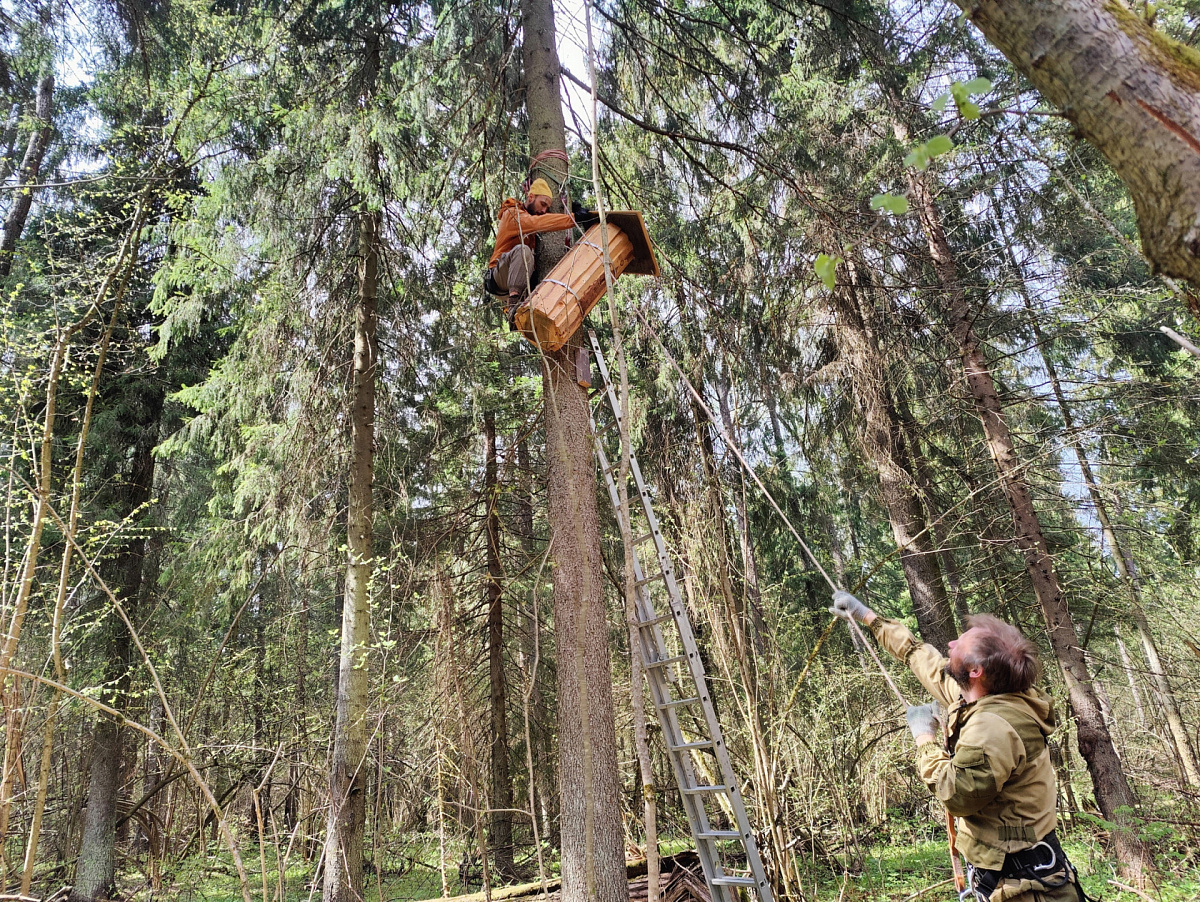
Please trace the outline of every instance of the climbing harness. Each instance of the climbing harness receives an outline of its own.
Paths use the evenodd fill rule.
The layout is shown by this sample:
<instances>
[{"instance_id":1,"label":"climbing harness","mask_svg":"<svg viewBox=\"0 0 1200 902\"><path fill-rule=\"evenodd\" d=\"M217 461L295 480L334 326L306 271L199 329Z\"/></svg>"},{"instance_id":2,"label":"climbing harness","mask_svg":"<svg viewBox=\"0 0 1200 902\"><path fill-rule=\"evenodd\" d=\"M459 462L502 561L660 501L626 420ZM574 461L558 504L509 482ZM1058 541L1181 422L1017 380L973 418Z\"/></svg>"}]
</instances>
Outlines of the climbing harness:
<instances>
[{"instance_id":1,"label":"climbing harness","mask_svg":"<svg viewBox=\"0 0 1200 902\"><path fill-rule=\"evenodd\" d=\"M1035 892L1058 889L1070 883L1074 886L1079 902L1093 902L1083 889L1077 871L1062 848L1055 831L1051 831L1046 837L1028 849L1006 854L1001 869L986 869L967 865L969 884L967 889L959 893L961 901L988 902L1003 880L1013 879L1036 884L1030 888Z\"/></svg>"}]
</instances>

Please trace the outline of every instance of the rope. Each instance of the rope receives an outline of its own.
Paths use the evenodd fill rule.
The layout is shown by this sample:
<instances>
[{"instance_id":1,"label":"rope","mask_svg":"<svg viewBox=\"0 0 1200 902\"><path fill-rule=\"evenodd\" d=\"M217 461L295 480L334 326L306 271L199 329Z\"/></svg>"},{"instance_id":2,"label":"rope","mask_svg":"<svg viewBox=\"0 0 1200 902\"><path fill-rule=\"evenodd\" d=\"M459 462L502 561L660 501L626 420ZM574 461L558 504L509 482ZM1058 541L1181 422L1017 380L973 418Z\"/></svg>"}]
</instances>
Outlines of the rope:
<instances>
[{"instance_id":1,"label":"rope","mask_svg":"<svg viewBox=\"0 0 1200 902\"><path fill-rule=\"evenodd\" d=\"M670 352L665 343L636 306L633 312L654 337L666 358L679 375L691 395L747 473L758 487L811 562L835 593L841 588L830 576L758 475L748 464L738 445L719 423L706 403ZM603 265L611 319L618 346L621 342L613 296L613 280L607 239L606 212L601 193L598 159L596 78L591 46L590 20L588 26L588 51L592 89L592 146L593 180L601 226ZM902 707L908 709L911 705L888 672L871 643L866 638L856 620L852 617L846 620L856 644L866 649L889 688ZM956 825L953 817L947 810L946 821L949 850L956 889L961 895L966 887L965 875L956 848ZM834 617L814 646L792 691L789 706L807 675L814 659L838 618ZM531 173L544 157L559 155L562 151L547 151L535 158L530 167ZM585 2L585 15L589 14L589 4Z\"/></svg>"},{"instance_id":2,"label":"rope","mask_svg":"<svg viewBox=\"0 0 1200 902\"><path fill-rule=\"evenodd\" d=\"M868 642L856 620L851 618L847 621L850 626L852 633L867 650L871 656L892 692L903 707L907 708L911 706L889 674L874 649L873 644Z\"/></svg>"},{"instance_id":3,"label":"rope","mask_svg":"<svg viewBox=\"0 0 1200 902\"><path fill-rule=\"evenodd\" d=\"M546 160L557 160L563 163L563 171L559 199L565 210L569 210L569 197L567 191L567 186L569 182L569 157L565 150L557 149L550 149L535 155L529 164L527 177L521 187L521 193L526 194L534 179L534 172L541 171L549 174L555 182L559 181L560 174L557 170L543 165Z\"/></svg>"},{"instance_id":4,"label":"rope","mask_svg":"<svg viewBox=\"0 0 1200 902\"><path fill-rule=\"evenodd\" d=\"M769 490L746 460L737 444L717 421L711 410L676 361L658 334L646 319L641 310L635 307L634 313L654 336L668 361L678 373L693 398L703 411L726 445L735 455L745 471L752 479L791 533L808 558L833 591L840 591L841 587L830 576L779 505Z\"/></svg>"}]
</instances>

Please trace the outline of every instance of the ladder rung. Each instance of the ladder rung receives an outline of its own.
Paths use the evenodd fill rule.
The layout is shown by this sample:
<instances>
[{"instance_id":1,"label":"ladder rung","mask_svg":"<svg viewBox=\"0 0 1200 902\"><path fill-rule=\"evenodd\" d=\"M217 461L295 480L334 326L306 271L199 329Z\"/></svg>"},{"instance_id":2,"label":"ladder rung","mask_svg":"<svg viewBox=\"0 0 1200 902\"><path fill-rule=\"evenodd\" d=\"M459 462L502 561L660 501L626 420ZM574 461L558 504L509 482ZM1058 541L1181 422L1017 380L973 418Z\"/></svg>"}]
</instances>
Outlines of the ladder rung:
<instances>
[{"instance_id":1,"label":"ladder rung","mask_svg":"<svg viewBox=\"0 0 1200 902\"><path fill-rule=\"evenodd\" d=\"M696 749L709 748L713 747L713 740L699 740L678 745L670 746L671 751L680 751Z\"/></svg>"},{"instance_id":2,"label":"ladder rung","mask_svg":"<svg viewBox=\"0 0 1200 902\"><path fill-rule=\"evenodd\" d=\"M636 546L640 546L654 537L654 532L650 531L634 539L632 543Z\"/></svg>"},{"instance_id":3,"label":"ladder rung","mask_svg":"<svg viewBox=\"0 0 1200 902\"><path fill-rule=\"evenodd\" d=\"M647 620L638 621L638 625L642 628L649 628L664 622L673 620L674 616L671 614L663 614Z\"/></svg>"},{"instance_id":4,"label":"ladder rung","mask_svg":"<svg viewBox=\"0 0 1200 902\"><path fill-rule=\"evenodd\" d=\"M676 663L687 661L687 655L678 655L669 658L648 662L644 664L644 668L650 668L661 667Z\"/></svg>"},{"instance_id":5,"label":"ladder rung","mask_svg":"<svg viewBox=\"0 0 1200 902\"><path fill-rule=\"evenodd\" d=\"M700 697L693 697L674 699L668 701L656 707L662 709L672 708L694 704L700 702Z\"/></svg>"},{"instance_id":6,"label":"ladder rung","mask_svg":"<svg viewBox=\"0 0 1200 902\"><path fill-rule=\"evenodd\" d=\"M635 580L634 584L635 588L640 588L654 581L663 579L663 574L660 572L647 576L646 576L639 580Z\"/></svg>"},{"instance_id":7,"label":"ladder rung","mask_svg":"<svg viewBox=\"0 0 1200 902\"><path fill-rule=\"evenodd\" d=\"M742 839L741 835L738 831L718 830L712 830L714 831L700 832L696 834L696 839L709 840Z\"/></svg>"},{"instance_id":8,"label":"ladder rung","mask_svg":"<svg viewBox=\"0 0 1200 902\"><path fill-rule=\"evenodd\" d=\"M757 885L755 880L751 877L731 876L726 875L712 878L711 884L721 886L737 886L754 887Z\"/></svg>"},{"instance_id":9,"label":"ladder rung","mask_svg":"<svg viewBox=\"0 0 1200 902\"><path fill-rule=\"evenodd\" d=\"M705 794L723 792L728 792L728 787L724 785L700 785L698 786L681 788L681 792L688 794Z\"/></svg>"}]
</instances>

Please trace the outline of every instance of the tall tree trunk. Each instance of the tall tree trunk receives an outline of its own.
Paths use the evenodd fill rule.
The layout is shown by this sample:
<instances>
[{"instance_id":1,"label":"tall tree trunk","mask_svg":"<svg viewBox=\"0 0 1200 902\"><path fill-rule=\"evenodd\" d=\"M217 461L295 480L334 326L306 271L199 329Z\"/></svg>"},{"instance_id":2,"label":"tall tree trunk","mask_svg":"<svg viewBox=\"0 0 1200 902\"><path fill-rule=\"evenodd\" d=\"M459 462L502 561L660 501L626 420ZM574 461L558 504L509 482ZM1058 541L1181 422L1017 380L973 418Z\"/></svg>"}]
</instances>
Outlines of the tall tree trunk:
<instances>
[{"instance_id":1,"label":"tall tree trunk","mask_svg":"<svg viewBox=\"0 0 1200 902\"><path fill-rule=\"evenodd\" d=\"M563 902L623 902L627 897L611 667L604 593L595 473L586 395L576 382L575 360L582 334L578 331L562 350L543 357L547 462L548 515L554 559L553 582L557 660L559 772L561 806ZM559 84L561 70L556 49L552 0L522 0L523 57L531 155L566 148ZM538 276L546 274L563 252L562 234L541 236L537 264ZM537 174L560 186L566 177L566 164L543 167Z\"/></svg>"},{"instance_id":2,"label":"tall tree trunk","mask_svg":"<svg viewBox=\"0 0 1200 902\"><path fill-rule=\"evenodd\" d=\"M537 609L539 594L533 593L529 614L526 618L518 604L518 612L524 619L519 664L527 678L526 701L530 723L530 756L533 762L534 773L531 779L535 785L531 788L536 804L532 806L531 817L540 817L540 837L557 849L560 845L557 830L557 799L552 734L550 718L543 681L547 668L541 663L540 636L542 617ZM517 453L516 490L517 523L524 560L531 563L535 550L533 503L533 465L526 433L522 429L515 439Z\"/></svg>"},{"instance_id":3,"label":"tall tree trunk","mask_svg":"<svg viewBox=\"0 0 1200 902\"><path fill-rule=\"evenodd\" d=\"M261 756L267 753L269 742L267 726L267 700L272 696L273 682L268 673L266 653L265 622L267 615L264 602L266 586L259 590L256 609L251 612L254 632L254 655L253 732L255 753ZM271 782L268 778L274 762L267 758L266 762L255 779L255 786L261 785L262 789L252 795L247 808L248 821L256 826L256 839L261 844L268 840L261 832L263 822L261 812L271 812ZM267 555L260 552L260 567L271 566Z\"/></svg>"},{"instance_id":4,"label":"tall tree trunk","mask_svg":"<svg viewBox=\"0 0 1200 902\"><path fill-rule=\"evenodd\" d=\"M0 237L0 278L10 275L16 246L23 232L31 208L33 195L32 188L38 177L53 131L51 119L52 115L55 80L53 74L45 74L39 82L35 102L35 117L40 124L31 134L18 175L19 186L14 193L13 202L6 217Z\"/></svg>"},{"instance_id":5,"label":"tall tree trunk","mask_svg":"<svg viewBox=\"0 0 1200 902\"><path fill-rule=\"evenodd\" d=\"M1112 835L1114 852L1129 878L1142 883L1153 863L1145 844L1139 840L1131 814L1136 802L1103 716L1084 654L1060 583L1003 409L987 362L974 329L972 313L929 184L921 171L909 170L910 198L922 224L941 292L939 302L947 312L952 331L959 346L966 380L982 424L986 440L1014 519L1017 544L1024 556L1025 566L1044 616L1052 648L1059 664L1076 721L1079 747L1091 774L1095 795L1104 817L1116 825ZM909 133L897 123L897 136L907 143Z\"/></svg>"},{"instance_id":6,"label":"tall tree trunk","mask_svg":"<svg viewBox=\"0 0 1200 902\"><path fill-rule=\"evenodd\" d=\"M373 453L377 356L376 338L379 250L382 213L363 209L359 218L359 291L355 311L353 379L350 403L351 437L350 473L347 509L347 555L333 749L330 765L330 804L325 845L323 902L357 902L363 897L363 843L366 791L368 672L365 659L370 645L373 505Z\"/></svg>"},{"instance_id":7,"label":"tall tree trunk","mask_svg":"<svg viewBox=\"0 0 1200 902\"><path fill-rule=\"evenodd\" d=\"M748 628L751 632L754 649L760 655L766 653L768 630L763 610L757 562L751 537L746 500L746 475L739 469L738 484L733 495L735 516L738 530L739 548L741 555L745 606L749 616ZM719 408L725 433L739 441L740 431L734 420L729 400L730 387L723 382L719 387Z\"/></svg>"},{"instance_id":8,"label":"tall tree trunk","mask_svg":"<svg viewBox=\"0 0 1200 902\"><path fill-rule=\"evenodd\" d=\"M513 789L510 771L507 712L507 690L504 663L504 641L503 574L501 565L497 437L494 411L489 410L484 412L485 450L484 498L486 506L487 568L488 575L486 588L490 691L491 742L490 749L490 820L488 841L495 859L497 872L504 877L514 877L513 848Z\"/></svg>"},{"instance_id":9,"label":"tall tree trunk","mask_svg":"<svg viewBox=\"0 0 1200 902\"><path fill-rule=\"evenodd\" d=\"M70 902L94 902L111 898L115 885L115 848L117 812L124 759L124 731L119 723L107 716L101 716L96 722L82 837ZM135 440L132 464L121 501L126 516L134 515L151 500L155 466L153 450L157 442L158 427L165 395L160 387L153 387L133 408L141 412L141 428ZM127 706L131 681L131 637L123 619L114 613L107 617L111 630L107 640L105 674L107 687L101 695L100 700L121 712ZM137 621L137 605L141 589L145 556L145 537L140 535L124 545L113 561L111 588L132 622Z\"/></svg>"},{"instance_id":10,"label":"tall tree trunk","mask_svg":"<svg viewBox=\"0 0 1200 902\"><path fill-rule=\"evenodd\" d=\"M1200 67L1195 50L1169 38L1123 2L1099 3L1088 0L956 0L969 19L1074 126L1075 132L1098 149L1130 189L1145 253L1156 269L1200 286ZM1200 316L1200 304L1192 303L1193 312Z\"/></svg>"},{"instance_id":11,"label":"tall tree trunk","mask_svg":"<svg viewBox=\"0 0 1200 902\"><path fill-rule=\"evenodd\" d=\"M864 264L853 259L847 265L849 281L831 294L839 327L837 335L865 421L859 437L861 447L879 475L882 500L890 522L922 639L944 649L956 635L953 611L945 589L937 555L917 490L898 412L887 386L889 382L872 309L871 289Z\"/></svg>"},{"instance_id":12,"label":"tall tree trunk","mask_svg":"<svg viewBox=\"0 0 1200 902\"><path fill-rule=\"evenodd\" d=\"M896 409L903 429L912 466L912 474L921 499L933 547L940 549L938 555L952 607L961 628L965 628L966 621L970 614L962 587L961 572L941 522L945 514L938 502L938 494L928 458L922 448L921 437L922 427L916 422L902 394L896 397Z\"/></svg>"},{"instance_id":13,"label":"tall tree trunk","mask_svg":"<svg viewBox=\"0 0 1200 902\"><path fill-rule=\"evenodd\" d=\"M1122 636L1119 624L1113 623L1114 636L1117 644L1122 666L1131 694L1137 714L1140 727L1144 730L1148 730L1148 722L1140 691L1137 682L1132 660Z\"/></svg>"},{"instance_id":14,"label":"tall tree trunk","mask_svg":"<svg viewBox=\"0 0 1200 902\"><path fill-rule=\"evenodd\" d=\"M1163 705L1173 749L1181 766L1185 783L1193 787L1200 787L1200 767L1188 732L1183 722L1174 689L1159 656L1157 645L1145 614L1140 575L1133 554L1120 539L1083 444L1054 363L1050 356L1036 311L1002 222L997 218L996 225L1002 237L1008 263L1016 278L1018 290L1029 314L1031 327L1063 422L1065 435L1073 450L1116 569L1128 588L1131 600L1131 614L1141 641L1151 675Z\"/></svg>"}]
</instances>

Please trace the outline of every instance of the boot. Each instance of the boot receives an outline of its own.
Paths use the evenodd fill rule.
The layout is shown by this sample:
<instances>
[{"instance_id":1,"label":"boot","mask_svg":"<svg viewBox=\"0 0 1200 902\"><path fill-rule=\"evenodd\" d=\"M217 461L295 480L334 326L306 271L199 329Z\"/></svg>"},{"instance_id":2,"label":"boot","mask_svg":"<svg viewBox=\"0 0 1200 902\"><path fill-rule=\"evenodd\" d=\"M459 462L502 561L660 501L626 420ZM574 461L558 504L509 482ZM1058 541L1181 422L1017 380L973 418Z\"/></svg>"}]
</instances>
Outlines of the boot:
<instances>
[{"instance_id":1,"label":"boot","mask_svg":"<svg viewBox=\"0 0 1200 902\"><path fill-rule=\"evenodd\" d=\"M517 331L517 327L515 323L515 314L520 308L524 300L524 293L520 292L509 293L507 304L505 306L505 318L511 331Z\"/></svg>"}]
</instances>

